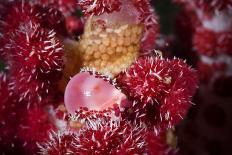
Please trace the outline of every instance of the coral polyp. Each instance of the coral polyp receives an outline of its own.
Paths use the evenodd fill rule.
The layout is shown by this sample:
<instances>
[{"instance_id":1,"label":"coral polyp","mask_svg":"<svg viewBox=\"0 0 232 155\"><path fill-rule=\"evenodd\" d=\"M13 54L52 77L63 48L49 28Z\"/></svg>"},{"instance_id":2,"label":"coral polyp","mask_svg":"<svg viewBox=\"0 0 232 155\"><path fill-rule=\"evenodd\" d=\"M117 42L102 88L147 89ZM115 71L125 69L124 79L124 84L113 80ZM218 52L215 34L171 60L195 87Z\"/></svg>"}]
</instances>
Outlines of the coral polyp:
<instances>
[{"instance_id":1,"label":"coral polyp","mask_svg":"<svg viewBox=\"0 0 232 155\"><path fill-rule=\"evenodd\" d=\"M185 63L181 60L177 59L170 60L157 57L156 58L150 57L142 57L135 62L132 66L125 71L119 74L116 79L119 87L128 97L132 102L132 106L126 109L130 111L133 116L133 112L138 119L145 119L145 122L154 122L151 124L155 124L160 121L167 125L171 127L173 125L180 121L181 119L186 113L191 104L191 98L195 91L197 87L198 82L196 72L192 69Z\"/></svg>"},{"instance_id":2,"label":"coral polyp","mask_svg":"<svg viewBox=\"0 0 232 155\"><path fill-rule=\"evenodd\" d=\"M42 142L48 138L48 133L52 130L56 130L55 123L51 121L50 122L51 118L50 114L47 112L46 108L36 107L31 107L31 109L27 111L23 114L21 118L20 123L17 134L18 137L24 142L25 146L28 150L29 151L34 152L38 150L35 143Z\"/></svg>"},{"instance_id":3,"label":"coral polyp","mask_svg":"<svg viewBox=\"0 0 232 155\"><path fill-rule=\"evenodd\" d=\"M107 124L103 125L93 122L88 126L82 127L78 132L74 133L64 133L52 134L49 141L46 142L39 145L41 154L45 154L52 155L63 153L84 154L125 154L145 153L147 152L146 147L145 137L146 129L142 127L134 127L127 123L122 121L117 121L115 122L108 122Z\"/></svg>"},{"instance_id":4,"label":"coral polyp","mask_svg":"<svg viewBox=\"0 0 232 155\"><path fill-rule=\"evenodd\" d=\"M33 5L39 5L44 7L48 7L58 10L66 17L66 16L70 16L72 13L76 11L77 7L77 1L75 0L57 0L59 1L55 0L32 0L30 3Z\"/></svg>"},{"instance_id":5,"label":"coral polyp","mask_svg":"<svg viewBox=\"0 0 232 155\"><path fill-rule=\"evenodd\" d=\"M199 53L200 54L208 56L216 56L220 54L226 54L231 55L232 46L230 43L232 40L231 34L232 32L227 30L226 30L222 32L216 32L212 30L202 27L201 27L197 29L195 34L194 35L193 41L195 48Z\"/></svg>"},{"instance_id":6,"label":"coral polyp","mask_svg":"<svg viewBox=\"0 0 232 155\"><path fill-rule=\"evenodd\" d=\"M5 52L11 53L7 56L9 61L12 65L11 69L9 73L11 76L9 84L10 86L10 90L21 95L19 100L26 100L29 102L37 101L41 101L43 96L49 93L52 85L58 80L63 67L63 62L62 58L63 54L63 49L61 43L57 37L55 32L51 30L51 31L42 28L37 24L32 21L25 24L23 23L15 32L10 35L10 42L5 45Z\"/></svg>"},{"instance_id":7,"label":"coral polyp","mask_svg":"<svg viewBox=\"0 0 232 155\"><path fill-rule=\"evenodd\" d=\"M65 30L61 30L65 28L64 21L64 19L61 13L55 9L43 6L35 5L28 4L27 1L22 1L21 3L19 2L13 3L13 4L9 6L9 8L6 13L7 13L4 17L3 15L3 20L5 24L3 24L4 29L4 33L13 32L23 23L28 23L31 21L41 25L43 28L54 29L62 33L63 34L65 34ZM11 20L15 18L15 17L19 17L18 18L17 20Z\"/></svg>"},{"instance_id":8,"label":"coral polyp","mask_svg":"<svg viewBox=\"0 0 232 155\"><path fill-rule=\"evenodd\" d=\"M78 4L82 10L85 14L86 15L90 16L91 15L99 15L103 13L110 13L114 11L118 11L120 7L121 3L120 0L94 0L96 1L90 0L86 0L84 1L78 1Z\"/></svg>"},{"instance_id":9,"label":"coral polyp","mask_svg":"<svg viewBox=\"0 0 232 155\"><path fill-rule=\"evenodd\" d=\"M109 74L113 76L117 74L121 71L125 69L137 58L139 54L142 31L143 28L142 25L134 24L121 24L120 21L111 25L104 24L104 22L99 24L99 19L89 19L86 24L84 33L81 38L79 48L80 46L80 51L83 56L83 66L87 67L94 68L98 71L105 74Z\"/></svg>"}]
</instances>

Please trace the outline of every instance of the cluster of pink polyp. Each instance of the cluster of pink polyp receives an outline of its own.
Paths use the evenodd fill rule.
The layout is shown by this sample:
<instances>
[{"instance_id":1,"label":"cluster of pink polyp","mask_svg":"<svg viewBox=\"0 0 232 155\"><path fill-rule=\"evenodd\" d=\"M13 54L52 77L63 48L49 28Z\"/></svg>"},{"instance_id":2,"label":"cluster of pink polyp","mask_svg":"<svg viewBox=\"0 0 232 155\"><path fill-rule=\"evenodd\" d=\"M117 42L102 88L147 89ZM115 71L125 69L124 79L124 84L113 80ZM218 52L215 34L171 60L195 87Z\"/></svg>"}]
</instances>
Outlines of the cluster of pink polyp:
<instances>
[{"instance_id":1,"label":"cluster of pink polyp","mask_svg":"<svg viewBox=\"0 0 232 155\"><path fill-rule=\"evenodd\" d=\"M193 112L188 120L183 126L183 134L181 135L189 136L190 140L182 139L187 153L185 154L200 154L203 152L209 152L219 154L223 154L231 151L226 150L231 147L226 145L227 140L221 141L221 139L230 135L227 124L229 124L231 120L230 115L231 111L226 109L231 109L232 81L232 43L232 8L231 10L232 0L173 0L182 6L182 14L180 14L177 26L178 31L181 35L179 36L184 43L185 37L188 42L187 44L189 49L185 50L186 53L192 50L197 56L196 66L197 66L201 83L199 92L197 98L197 108L192 110ZM198 130L192 131L193 127ZM190 132L184 132L190 129ZM219 134L223 131L223 135ZM196 148L195 144L199 145Z\"/></svg>"},{"instance_id":2,"label":"cluster of pink polyp","mask_svg":"<svg viewBox=\"0 0 232 155\"><path fill-rule=\"evenodd\" d=\"M183 60L176 58L171 59L163 58L162 54L154 49L159 30L158 18L148 0L82 0L78 1L72 0L30 0L14 0L16 1L5 2L0 5L5 11L0 11L0 58L4 63L4 69L0 73L0 153L7 154L42 154L47 155L84 154L88 155L93 154L122 154L139 154L172 155L179 154L178 141L175 131L175 127L184 118L192 104L191 100L196 90L198 83L197 72ZM126 70L120 70L117 75L103 73L94 68L83 66L88 59L94 59L92 66L111 62L107 61L111 52L111 47L117 54L121 52L119 64ZM64 91L60 86L64 79L68 82ZM131 64L125 61L131 57L137 59ZM118 66L106 67L109 72ZM199 41L196 36L196 46L201 48ZM83 17L77 14L78 10L83 12ZM141 35L140 41L133 38ZM75 76L69 74L74 70ZM143 53L149 51L149 56ZM80 44L84 50L80 51ZM131 8L131 12L125 11ZM224 35L221 31L218 35ZM96 49L91 45L97 45ZM212 17L208 22L215 19ZM226 41L222 43L228 45Z\"/></svg>"},{"instance_id":3,"label":"cluster of pink polyp","mask_svg":"<svg viewBox=\"0 0 232 155\"><path fill-rule=\"evenodd\" d=\"M188 36L189 44L191 44L193 49L199 57L198 64L200 78L202 82L206 84L208 90L216 92L216 94L221 95L225 94L230 91L226 85L222 86L223 84L221 79L231 79L231 65L232 57L231 55L232 47L231 43L232 39L232 11L231 7L232 3L230 0L209 0L211 1L203 0L197 0L193 1L183 0L176 0L176 2L180 3L183 7L184 12L187 18L181 16L179 20L181 24L180 33L182 33L182 36L187 36L183 33L187 32ZM220 84L221 91L225 92L219 92L218 88ZM225 87L224 91L222 87Z\"/></svg>"}]
</instances>

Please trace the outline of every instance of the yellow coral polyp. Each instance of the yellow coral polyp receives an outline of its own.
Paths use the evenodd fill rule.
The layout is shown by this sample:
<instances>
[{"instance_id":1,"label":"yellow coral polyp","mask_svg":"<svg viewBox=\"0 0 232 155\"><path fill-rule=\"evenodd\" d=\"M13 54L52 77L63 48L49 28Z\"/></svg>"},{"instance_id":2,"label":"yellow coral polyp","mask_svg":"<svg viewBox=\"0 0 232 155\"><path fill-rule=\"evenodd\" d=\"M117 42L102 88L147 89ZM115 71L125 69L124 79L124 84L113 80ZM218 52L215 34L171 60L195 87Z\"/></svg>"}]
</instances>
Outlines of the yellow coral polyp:
<instances>
[{"instance_id":1,"label":"yellow coral polyp","mask_svg":"<svg viewBox=\"0 0 232 155\"><path fill-rule=\"evenodd\" d=\"M83 67L87 67L94 68L101 73L108 74L113 76L117 74L121 71L125 69L132 64L139 54L141 39L143 31L143 26L139 24L122 24L124 25L117 24L113 24L109 26L103 27L96 22L92 17L87 22L85 28L84 34L82 35L79 43L79 47L80 53L83 59Z\"/></svg>"},{"instance_id":2,"label":"yellow coral polyp","mask_svg":"<svg viewBox=\"0 0 232 155\"><path fill-rule=\"evenodd\" d=\"M64 40L65 53L65 57L64 59L65 63L65 67L63 72L63 76L59 84L60 90L63 91L71 77L78 73L82 67L87 67L96 69L97 71L112 77L116 75L130 66L135 60L139 55L141 41L143 30L143 26L140 24L116 24L110 23L110 25L104 26L100 24L91 16L87 21L85 25L85 30L79 41L68 40Z\"/></svg>"}]
</instances>

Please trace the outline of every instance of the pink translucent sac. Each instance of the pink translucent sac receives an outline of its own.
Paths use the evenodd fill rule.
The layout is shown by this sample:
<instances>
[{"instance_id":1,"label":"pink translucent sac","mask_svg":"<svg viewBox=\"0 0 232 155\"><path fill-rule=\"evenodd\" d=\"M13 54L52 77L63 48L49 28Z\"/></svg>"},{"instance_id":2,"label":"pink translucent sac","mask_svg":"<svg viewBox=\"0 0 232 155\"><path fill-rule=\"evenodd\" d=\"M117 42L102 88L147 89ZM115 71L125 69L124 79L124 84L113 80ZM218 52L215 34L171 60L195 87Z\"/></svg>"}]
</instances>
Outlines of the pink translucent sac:
<instances>
[{"instance_id":1,"label":"pink translucent sac","mask_svg":"<svg viewBox=\"0 0 232 155\"><path fill-rule=\"evenodd\" d=\"M119 23L123 25L124 24L136 24L140 23L138 21L139 13L137 9L135 7L132 2L123 0L122 2L121 0L122 5L121 6L120 11L115 11L111 13L110 14L106 12L96 17L98 19L100 19L104 21L109 25L111 23L115 24ZM128 11L128 8L130 8L130 11Z\"/></svg>"},{"instance_id":2,"label":"pink translucent sac","mask_svg":"<svg viewBox=\"0 0 232 155\"><path fill-rule=\"evenodd\" d=\"M67 86L65 91L65 95L64 99L66 108L69 113L74 114L76 110L80 107L86 107L91 110L97 110L99 111L104 110L108 108L113 108L114 103L115 104L120 104L121 100L126 96L123 94L112 85L108 82L100 78L96 78L94 75L90 75L88 72L84 72L76 75L70 80Z\"/></svg>"}]
</instances>

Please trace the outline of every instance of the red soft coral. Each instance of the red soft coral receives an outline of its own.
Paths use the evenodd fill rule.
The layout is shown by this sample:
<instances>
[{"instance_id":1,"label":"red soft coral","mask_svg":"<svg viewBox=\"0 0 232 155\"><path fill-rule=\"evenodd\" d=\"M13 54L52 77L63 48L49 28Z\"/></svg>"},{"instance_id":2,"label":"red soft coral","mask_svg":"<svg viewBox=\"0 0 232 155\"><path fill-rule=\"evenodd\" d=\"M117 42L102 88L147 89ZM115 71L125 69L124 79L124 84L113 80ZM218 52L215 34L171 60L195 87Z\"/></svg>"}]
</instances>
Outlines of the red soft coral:
<instances>
[{"instance_id":1,"label":"red soft coral","mask_svg":"<svg viewBox=\"0 0 232 155\"><path fill-rule=\"evenodd\" d=\"M195 0L196 6L197 6L203 9L206 13L215 11L216 10L221 10L225 9L230 8L232 7L232 1L230 0Z\"/></svg>"},{"instance_id":2,"label":"red soft coral","mask_svg":"<svg viewBox=\"0 0 232 155\"><path fill-rule=\"evenodd\" d=\"M52 8L44 7L37 5L31 5L28 3L23 1L20 3L16 2L11 5L10 6L7 12L7 14L3 19L3 20L5 24L3 25L5 33L10 32L8 33L13 32L23 23L28 23L30 22L40 24L42 27L50 29L54 29L58 32L62 34L65 34L65 26L64 19L61 13L58 11ZM16 16L18 20L11 20L15 18Z\"/></svg>"},{"instance_id":3,"label":"red soft coral","mask_svg":"<svg viewBox=\"0 0 232 155\"><path fill-rule=\"evenodd\" d=\"M76 11L77 7L77 5L78 1L76 0L57 0L59 1L55 0L32 0L31 2L33 5L38 4L36 5L40 5L44 7L49 7L60 11L65 17L69 16Z\"/></svg>"},{"instance_id":4,"label":"red soft coral","mask_svg":"<svg viewBox=\"0 0 232 155\"><path fill-rule=\"evenodd\" d=\"M0 103L0 107L4 106L4 104L7 100L10 94L8 88L8 84L7 75L3 72L0 71L0 100L1 98Z\"/></svg>"},{"instance_id":5,"label":"red soft coral","mask_svg":"<svg viewBox=\"0 0 232 155\"><path fill-rule=\"evenodd\" d=\"M213 70L212 66L203 62L199 61L197 65L198 69L199 78L202 84L206 84L210 83L211 80L210 80L213 76Z\"/></svg>"},{"instance_id":6,"label":"red soft coral","mask_svg":"<svg viewBox=\"0 0 232 155\"><path fill-rule=\"evenodd\" d=\"M21 22L27 22L29 21L38 22L38 20L36 16L35 17L36 12L37 11L28 4L23 2L21 3L16 3L18 2L14 3L13 3L9 9L5 18L4 17L4 22L7 23L3 26L5 26L5 32L9 32L13 31L18 28ZM17 20L12 20L16 18L14 17L17 17Z\"/></svg>"},{"instance_id":7,"label":"red soft coral","mask_svg":"<svg viewBox=\"0 0 232 155\"><path fill-rule=\"evenodd\" d=\"M219 32L215 32L211 30L206 29L206 28L201 27L199 28L198 28L194 35L193 42L195 49L201 54L209 56L214 56L220 54L230 54L231 56L232 47L231 43L232 39L232 33L231 31Z\"/></svg>"},{"instance_id":8,"label":"red soft coral","mask_svg":"<svg viewBox=\"0 0 232 155\"><path fill-rule=\"evenodd\" d=\"M162 99L165 95L170 86L170 84L167 80L172 76L170 76L170 72L169 65L163 60L158 58L146 57L145 58L141 58L136 61L128 70L118 75L117 80L119 86L125 94L129 96L132 100L135 100L145 105L151 103L155 103L159 104Z\"/></svg>"},{"instance_id":9,"label":"red soft coral","mask_svg":"<svg viewBox=\"0 0 232 155\"><path fill-rule=\"evenodd\" d=\"M8 58L11 64L9 72L10 80L10 88L13 93L19 94L20 100L24 99L30 103L35 102L40 102L43 96L47 95L49 92L53 92L51 86L54 86L59 79L63 66L63 62L62 58L63 54L63 49L61 43L57 37L55 31L48 31L42 28L37 24L31 21L20 26L18 30L17 29L13 35L12 33L10 37L10 41L5 47L5 49L8 53Z\"/></svg>"},{"instance_id":10,"label":"red soft coral","mask_svg":"<svg viewBox=\"0 0 232 155\"><path fill-rule=\"evenodd\" d=\"M85 14L86 15L88 16L93 15L99 15L105 13L110 13L114 11L119 11L121 3L120 0L84 0L86 1L81 0L83 1L78 1L78 6L80 6L80 7Z\"/></svg>"},{"instance_id":11,"label":"red soft coral","mask_svg":"<svg viewBox=\"0 0 232 155\"><path fill-rule=\"evenodd\" d=\"M8 82L9 82L5 74L1 73L0 74L0 99L1 97L0 104L0 149L2 154L7 153L5 154L15 152L12 150L17 150L23 146L18 143L20 141L19 140L17 136L14 135L17 133L17 127L18 127L22 112L23 113L24 113L26 108L24 104L20 103L17 102L16 96L15 96L11 94L10 93L8 89Z\"/></svg>"},{"instance_id":12,"label":"red soft coral","mask_svg":"<svg viewBox=\"0 0 232 155\"><path fill-rule=\"evenodd\" d=\"M173 59L175 60L170 61L170 63L172 70L172 78L173 82L172 86L169 91L169 93L165 98L160 108L160 113L162 117L163 123L166 122L170 128L173 124L175 125L179 123L183 118L186 114L191 105L191 98L194 94L198 85L198 83L197 72L195 71L191 68L185 63L181 60L177 59Z\"/></svg>"},{"instance_id":13,"label":"red soft coral","mask_svg":"<svg viewBox=\"0 0 232 155\"><path fill-rule=\"evenodd\" d=\"M141 127L134 127L127 123L123 121L117 122L119 121L111 121L104 125L100 125L99 122L93 122L86 126L80 129L80 131L76 133L53 134L49 141L40 145L41 154L46 154L50 155L70 153L79 154L125 154L146 153L146 145L144 141L145 135L145 128Z\"/></svg>"},{"instance_id":14,"label":"red soft coral","mask_svg":"<svg viewBox=\"0 0 232 155\"><path fill-rule=\"evenodd\" d=\"M47 155L58 155L71 154L75 154L78 147L77 145L76 147L75 141L74 141L76 137L74 136L76 135L75 133L71 133L51 132L49 136L49 139L44 143L39 144L38 147L40 151L38 152L42 155L46 154Z\"/></svg>"},{"instance_id":15,"label":"red soft coral","mask_svg":"<svg viewBox=\"0 0 232 155\"><path fill-rule=\"evenodd\" d=\"M48 109L45 108L47 107L34 107L32 108L31 108L25 113L20 117L22 117L22 121L21 119L20 123L17 135L18 135L21 140L27 145L23 146L28 150L32 152L38 151L36 149L37 146L36 145L37 142L41 142L47 139L48 138L48 134L51 130L55 130L56 128L52 121L51 123L51 118L49 115Z\"/></svg>"},{"instance_id":16,"label":"red soft coral","mask_svg":"<svg viewBox=\"0 0 232 155\"><path fill-rule=\"evenodd\" d=\"M125 153L129 154L140 153L145 153L143 134L144 129L142 128L143 129L136 127L130 126L129 124L121 122L118 124L120 122L116 122L108 125L106 125L103 127L99 127L95 128L94 126L90 128L81 130L81 134L78 139L77 144L81 145L81 146L77 152L82 153L93 154L91 153L98 154L107 154L105 153L114 154L121 153L121 154ZM90 148L95 148L91 150Z\"/></svg>"},{"instance_id":17,"label":"red soft coral","mask_svg":"<svg viewBox=\"0 0 232 155\"><path fill-rule=\"evenodd\" d=\"M123 72L117 76L117 82L119 86L122 90L128 97L128 98L134 102L130 106L126 108L126 113L131 113L137 119L144 121L150 125L161 125L158 123L162 121L161 126L170 127L178 123L181 119L186 113L191 104L190 105L191 98L196 90L198 81L196 72L192 69L184 62L178 59L169 60L157 58L148 57L144 57L137 60L127 71Z\"/></svg>"},{"instance_id":18,"label":"red soft coral","mask_svg":"<svg viewBox=\"0 0 232 155\"><path fill-rule=\"evenodd\" d=\"M159 32L159 27L158 18L153 8L150 3L150 0L133 0L133 3L139 13L139 18L138 16L139 23L145 24L144 25L145 29L144 34L142 40L142 45L141 49L143 52L147 52L150 50L154 49L155 45L155 42L158 36Z\"/></svg>"},{"instance_id":19,"label":"red soft coral","mask_svg":"<svg viewBox=\"0 0 232 155\"><path fill-rule=\"evenodd\" d=\"M207 15L212 15L216 11L220 11L228 9L231 9L232 3L232 1L230 0L173 0L173 1L183 5L183 4L194 8L195 9L200 9L204 11Z\"/></svg>"}]
</instances>

